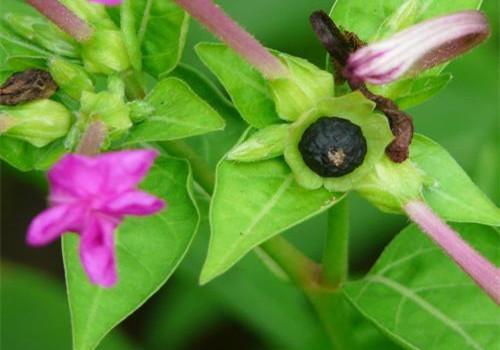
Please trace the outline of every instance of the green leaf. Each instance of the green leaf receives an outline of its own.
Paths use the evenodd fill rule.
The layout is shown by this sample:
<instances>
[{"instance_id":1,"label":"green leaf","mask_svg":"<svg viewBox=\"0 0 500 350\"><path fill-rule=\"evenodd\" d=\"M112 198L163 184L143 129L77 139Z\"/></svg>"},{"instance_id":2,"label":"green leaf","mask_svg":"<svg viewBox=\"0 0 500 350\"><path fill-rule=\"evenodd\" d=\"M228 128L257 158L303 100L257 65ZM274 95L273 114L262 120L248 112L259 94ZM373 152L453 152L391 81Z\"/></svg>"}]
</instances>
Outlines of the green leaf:
<instances>
[{"instance_id":1,"label":"green leaf","mask_svg":"<svg viewBox=\"0 0 500 350\"><path fill-rule=\"evenodd\" d=\"M210 80L197 70L184 64L180 64L169 76L177 77L188 83L195 93L202 98L208 103L222 116L226 123L226 128L222 131L217 131L200 136L188 139L187 142L194 147L201 156L214 168L222 157L239 139L244 131L247 127L246 123L242 120L238 112L226 97Z\"/></svg>"},{"instance_id":2,"label":"green leaf","mask_svg":"<svg viewBox=\"0 0 500 350\"><path fill-rule=\"evenodd\" d=\"M426 186L423 193L426 202L442 217L447 220L458 222L468 222L496 226L500 226L500 209L496 207L480 189L473 183L465 172L447 152L440 145L429 139L421 135L415 135L410 150L410 158L419 168L425 172L427 176L431 177L435 180L430 186Z\"/></svg>"},{"instance_id":3,"label":"green leaf","mask_svg":"<svg viewBox=\"0 0 500 350\"><path fill-rule=\"evenodd\" d=\"M119 227L115 234L118 260L119 282L114 288L104 289L90 283L81 266L78 251L78 237L74 235L65 235L63 242L63 251L75 350L93 349L109 331L141 305L162 286L177 267L184 256L198 227L199 219L198 211L192 196L191 188L192 176L187 162L161 155L140 187L144 190L168 201L168 209L157 215L143 218L135 217L128 218Z\"/></svg>"},{"instance_id":4,"label":"green leaf","mask_svg":"<svg viewBox=\"0 0 500 350\"><path fill-rule=\"evenodd\" d=\"M137 32L138 40L142 50L142 60L145 70L156 77L169 72L178 64L184 47L188 26L189 17L173 0L132 0L132 4L135 17L135 22L138 26Z\"/></svg>"},{"instance_id":5,"label":"green leaf","mask_svg":"<svg viewBox=\"0 0 500 350\"><path fill-rule=\"evenodd\" d=\"M0 158L12 166L22 171L41 170L45 170L51 167L51 165L60 159L66 151L63 140L61 139L53 142L42 148L38 148L32 145L27 142L6 136L0 136Z\"/></svg>"},{"instance_id":6,"label":"green leaf","mask_svg":"<svg viewBox=\"0 0 500 350\"><path fill-rule=\"evenodd\" d=\"M444 89L452 79L452 75L448 73L435 76L425 76L415 79L406 79L398 82L398 89L392 89L388 92L393 95L386 94L386 97L393 98L397 104L402 109L407 109L423 103Z\"/></svg>"},{"instance_id":7,"label":"green leaf","mask_svg":"<svg viewBox=\"0 0 500 350\"><path fill-rule=\"evenodd\" d=\"M1 314L2 334L0 345L1 349L43 349L62 350L71 348L71 336L70 317L65 299L64 286L58 281L47 276L45 272L29 269L25 267L3 262L1 268L2 310ZM134 348L124 336L117 332L113 332L99 347L100 350L130 350Z\"/></svg>"},{"instance_id":8,"label":"green leaf","mask_svg":"<svg viewBox=\"0 0 500 350\"><path fill-rule=\"evenodd\" d=\"M323 211L339 200L341 194L335 194L323 189L311 191L303 188L296 183L293 175L283 159L273 159L265 161L252 163L237 163L224 160L218 165L217 172L215 190L212 198L210 218L211 226L211 238L207 258L200 277L201 283L205 283L226 271L252 249L277 234Z\"/></svg>"},{"instance_id":9,"label":"green leaf","mask_svg":"<svg viewBox=\"0 0 500 350\"><path fill-rule=\"evenodd\" d=\"M213 131L223 129L225 124L224 121L212 107L196 95L187 84L177 78L167 78L158 82L157 84L144 100L149 103L155 108L155 112L144 121L136 125L131 129L129 137L125 142L129 144L140 142L174 140L190 136L204 134Z\"/></svg>"},{"instance_id":10,"label":"green leaf","mask_svg":"<svg viewBox=\"0 0 500 350\"><path fill-rule=\"evenodd\" d=\"M401 232L398 236L386 249L368 275L362 280L348 283L345 288L347 294L356 308L390 336L407 348L424 350L433 349L496 349L500 347L500 338L496 335L500 321L500 314L494 302L422 232L416 226L412 225ZM500 262L498 247L500 243L500 233L493 228L469 224L453 225L467 241L498 266Z\"/></svg>"},{"instance_id":11,"label":"green leaf","mask_svg":"<svg viewBox=\"0 0 500 350\"><path fill-rule=\"evenodd\" d=\"M201 60L212 72L219 80L225 88L230 96L236 108L247 123L256 128L260 128L281 122L276 112L275 106L270 89L264 77L256 70L229 48L222 44L206 43L200 43L195 48L196 52Z\"/></svg>"},{"instance_id":12,"label":"green leaf","mask_svg":"<svg viewBox=\"0 0 500 350\"><path fill-rule=\"evenodd\" d=\"M374 0L369 2L362 0L337 0L331 11L331 18L344 29L356 33L364 42L372 42L386 38L401 30L414 24L435 17L459 11L479 8L482 0L433 1L421 0ZM427 71L418 76L384 85L371 87L374 92L396 100L403 109L420 104L439 92L444 88L450 79L450 75L439 75L446 65L444 64Z\"/></svg>"}]
</instances>

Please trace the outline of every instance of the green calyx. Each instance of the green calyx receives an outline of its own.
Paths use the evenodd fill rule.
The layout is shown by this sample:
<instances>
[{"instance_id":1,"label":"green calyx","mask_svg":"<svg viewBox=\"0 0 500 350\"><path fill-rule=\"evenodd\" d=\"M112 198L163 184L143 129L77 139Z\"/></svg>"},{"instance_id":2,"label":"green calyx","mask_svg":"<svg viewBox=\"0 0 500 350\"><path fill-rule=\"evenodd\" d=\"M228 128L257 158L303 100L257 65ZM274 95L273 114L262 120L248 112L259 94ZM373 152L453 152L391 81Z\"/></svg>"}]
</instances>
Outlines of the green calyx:
<instances>
[{"instance_id":1,"label":"green calyx","mask_svg":"<svg viewBox=\"0 0 500 350\"><path fill-rule=\"evenodd\" d=\"M252 134L243 142L237 145L228 153L227 157L228 159L242 162L251 162L273 158L282 155L285 147L285 143L290 126L289 124L276 124L263 128Z\"/></svg>"},{"instance_id":2,"label":"green calyx","mask_svg":"<svg viewBox=\"0 0 500 350\"><path fill-rule=\"evenodd\" d=\"M131 66L122 33L116 29L97 29L92 35L89 40L82 44L82 57L85 67L89 72L106 74L110 74L127 70Z\"/></svg>"},{"instance_id":3,"label":"green calyx","mask_svg":"<svg viewBox=\"0 0 500 350\"><path fill-rule=\"evenodd\" d=\"M120 95L107 91L96 93L88 92L84 91L80 100L81 104L80 112L84 119L86 124L96 120L101 120L106 124L109 130L109 133L112 138L120 136L132 126L132 122L129 115L129 108Z\"/></svg>"},{"instance_id":4,"label":"green calyx","mask_svg":"<svg viewBox=\"0 0 500 350\"><path fill-rule=\"evenodd\" d=\"M71 122L71 114L62 104L46 99L21 104L13 107L3 107L0 111L0 135L5 135L25 141L39 148L44 146L59 138L63 137L68 133Z\"/></svg>"},{"instance_id":5,"label":"green calyx","mask_svg":"<svg viewBox=\"0 0 500 350\"><path fill-rule=\"evenodd\" d=\"M409 160L399 164L391 161L387 156L383 156L374 166L374 170L370 172L368 176L364 177L362 181L357 184L354 189L382 211L392 213L401 213L402 206L411 200L422 199L422 191L424 184L428 180L422 171L421 171Z\"/></svg>"},{"instance_id":6,"label":"green calyx","mask_svg":"<svg viewBox=\"0 0 500 350\"><path fill-rule=\"evenodd\" d=\"M374 111L375 104L367 99L359 92L355 92L340 97L323 99L317 103L315 107L306 112L295 122L291 125L286 142L284 153L285 159L292 171L298 184L309 189L317 189L323 186L328 190L341 192L353 189L373 170L375 165L384 155L385 149L393 138L386 117ZM306 129L321 117L336 117L345 119L360 127L363 135L366 140L367 151L362 164L351 172L339 177L321 177L307 166L298 147L300 141Z\"/></svg>"},{"instance_id":7,"label":"green calyx","mask_svg":"<svg viewBox=\"0 0 500 350\"><path fill-rule=\"evenodd\" d=\"M305 112L314 107L320 100L334 95L334 84L332 75L303 59L281 53L277 53L280 60L288 69L288 76L268 81L273 99L275 103L277 114L281 119L289 121L295 121Z\"/></svg>"},{"instance_id":8,"label":"green calyx","mask_svg":"<svg viewBox=\"0 0 500 350\"><path fill-rule=\"evenodd\" d=\"M94 92L94 86L92 80L83 68L84 67L79 66L59 57L52 57L48 62L48 66L50 74L61 90L67 93L71 97L77 100L81 99L82 92L86 91L89 92Z\"/></svg>"}]
</instances>

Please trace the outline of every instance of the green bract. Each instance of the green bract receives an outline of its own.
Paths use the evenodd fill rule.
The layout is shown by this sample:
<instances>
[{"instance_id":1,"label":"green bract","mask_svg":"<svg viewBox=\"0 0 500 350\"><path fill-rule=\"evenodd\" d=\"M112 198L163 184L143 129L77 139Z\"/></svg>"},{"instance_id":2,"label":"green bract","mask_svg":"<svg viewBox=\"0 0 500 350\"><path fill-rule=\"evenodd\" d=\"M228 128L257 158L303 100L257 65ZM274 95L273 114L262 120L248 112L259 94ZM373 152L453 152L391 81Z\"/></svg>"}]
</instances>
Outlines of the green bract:
<instances>
[{"instance_id":1,"label":"green bract","mask_svg":"<svg viewBox=\"0 0 500 350\"><path fill-rule=\"evenodd\" d=\"M248 162L273 158L282 154L285 147L285 141L287 137L290 126L289 124L279 124L275 125L272 125L260 130L253 134L246 140L232 149L226 157L230 160Z\"/></svg>"},{"instance_id":2,"label":"green bract","mask_svg":"<svg viewBox=\"0 0 500 350\"><path fill-rule=\"evenodd\" d=\"M409 160L399 164L393 162L385 155L380 161L375 164L374 170L359 183L355 188L359 193L380 209L387 212L400 213L403 205L409 201L422 198L421 192L424 184L424 174Z\"/></svg>"},{"instance_id":3,"label":"green bract","mask_svg":"<svg viewBox=\"0 0 500 350\"><path fill-rule=\"evenodd\" d=\"M384 154L384 150L393 138L386 117L373 111L376 105L362 96L360 92L355 92L341 97L324 99L318 103L316 107L305 113L291 126L284 153L286 161L294 173L296 181L302 186L309 189L316 189L323 186L332 191L348 191L354 187L369 173ZM350 173L337 178L324 178L315 173L306 165L298 148L299 143L305 130L318 119L325 116L344 118L359 126L367 143L367 151L363 164Z\"/></svg>"},{"instance_id":4,"label":"green bract","mask_svg":"<svg viewBox=\"0 0 500 350\"><path fill-rule=\"evenodd\" d=\"M334 92L334 87L333 78L331 74L318 68L314 65L303 59L281 53L277 53L278 56L282 62L288 69L288 74L286 77L270 80L269 84L272 96L276 106L276 110L280 118L291 121L297 120L303 113L315 106L318 101L324 98L333 96Z\"/></svg>"},{"instance_id":5,"label":"green bract","mask_svg":"<svg viewBox=\"0 0 500 350\"><path fill-rule=\"evenodd\" d=\"M58 138L65 136L69 130L71 118L70 112L61 104L47 99L22 104L14 107L6 107L2 106L0 110L0 135L5 135L28 142L37 147L43 147Z\"/></svg>"},{"instance_id":6,"label":"green bract","mask_svg":"<svg viewBox=\"0 0 500 350\"><path fill-rule=\"evenodd\" d=\"M110 74L114 72L120 72L125 70L130 67L130 62L124 42L122 34L119 30L109 29L100 29L95 31L91 38L82 45L82 57L85 67L88 71L97 73Z\"/></svg>"},{"instance_id":7,"label":"green bract","mask_svg":"<svg viewBox=\"0 0 500 350\"><path fill-rule=\"evenodd\" d=\"M52 57L48 62L49 71L52 77L59 87L61 89L74 99L79 100L83 91L93 92L94 88L93 83L89 76L82 67L59 57Z\"/></svg>"},{"instance_id":8,"label":"green bract","mask_svg":"<svg viewBox=\"0 0 500 350\"><path fill-rule=\"evenodd\" d=\"M97 93L93 93L84 91L81 98L81 107L80 111L85 118L89 122L93 120L102 120L108 127L111 134L119 134L132 126L132 123L129 117L129 109L121 97L115 94L105 91Z\"/></svg>"}]
</instances>

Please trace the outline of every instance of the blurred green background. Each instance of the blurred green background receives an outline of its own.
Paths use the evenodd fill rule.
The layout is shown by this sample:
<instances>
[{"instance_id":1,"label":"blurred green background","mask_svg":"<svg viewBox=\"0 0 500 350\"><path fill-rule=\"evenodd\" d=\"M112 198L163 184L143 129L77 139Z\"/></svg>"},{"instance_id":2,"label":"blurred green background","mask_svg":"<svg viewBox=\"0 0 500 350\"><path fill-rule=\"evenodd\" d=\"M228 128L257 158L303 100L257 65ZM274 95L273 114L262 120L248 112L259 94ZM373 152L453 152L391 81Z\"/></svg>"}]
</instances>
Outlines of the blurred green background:
<instances>
[{"instance_id":1,"label":"blurred green background","mask_svg":"<svg viewBox=\"0 0 500 350\"><path fill-rule=\"evenodd\" d=\"M325 349L321 328L306 301L293 287L276 279L252 253L224 276L203 287L198 287L196 281L205 251L208 233L206 229L201 231L188 257L177 272L159 292L106 339L99 349ZM1 163L1 299L1 348L10 350L69 349L71 342L69 316L65 297L61 256L58 244L41 249L28 248L24 243L25 231L31 218L45 207L46 186L41 173L20 173ZM497 205L500 200L499 172L500 128L499 2L485 1L483 8L490 18L493 34L487 43L451 64L447 70L455 76L447 89L423 105L410 111L414 118L417 132L427 135L443 145ZM218 2L223 8L267 46L302 57L322 66L325 54L309 28L308 17L313 10L321 9L329 11L332 0L225 0ZM407 223L405 218L381 213L359 198L351 195L351 268L353 276L366 272L388 242ZM285 234L314 258L320 257L326 218L320 215ZM192 20L183 61L203 69L191 48L196 42L214 39ZM373 329L363 324L364 332L377 336ZM387 349L389 345L382 342L379 348Z\"/></svg>"}]
</instances>

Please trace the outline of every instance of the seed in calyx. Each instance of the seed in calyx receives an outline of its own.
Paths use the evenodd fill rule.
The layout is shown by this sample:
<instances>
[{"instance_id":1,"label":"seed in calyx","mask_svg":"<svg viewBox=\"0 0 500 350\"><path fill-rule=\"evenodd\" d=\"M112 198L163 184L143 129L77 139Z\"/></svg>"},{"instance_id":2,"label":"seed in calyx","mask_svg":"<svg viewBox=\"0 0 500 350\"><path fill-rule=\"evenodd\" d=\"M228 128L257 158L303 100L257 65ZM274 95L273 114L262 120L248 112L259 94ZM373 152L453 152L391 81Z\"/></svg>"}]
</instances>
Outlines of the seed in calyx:
<instances>
[{"instance_id":1,"label":"seed in calyx","mask_svg":"<svg viewBox=\"0 0 500 350\"><path fill-rule=\"evenodd\" d=\"M317 174L323 177L339 177L354 171L357 167L361 165L365 157L367 150L366 140L363 135L360 127L343 118L335 117L321 117L305 130L299 143L299 150L306 165Z\"/></svg>"}]
</instances>

